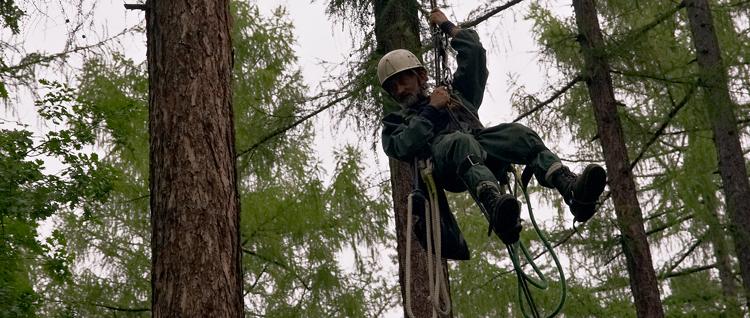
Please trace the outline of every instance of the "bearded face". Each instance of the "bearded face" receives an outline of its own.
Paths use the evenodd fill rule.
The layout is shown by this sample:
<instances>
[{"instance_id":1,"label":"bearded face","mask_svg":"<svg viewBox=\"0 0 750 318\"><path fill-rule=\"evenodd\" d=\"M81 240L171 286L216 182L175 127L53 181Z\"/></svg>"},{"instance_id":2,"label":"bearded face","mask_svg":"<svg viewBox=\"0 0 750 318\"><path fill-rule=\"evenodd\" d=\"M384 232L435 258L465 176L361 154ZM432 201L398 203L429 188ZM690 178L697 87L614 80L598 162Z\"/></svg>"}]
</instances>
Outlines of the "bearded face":
<instances>
[{"instance_id":1,"label":"bearded face","mask_svg":"<svg viewBox=\"0 0 750 318\"><path fill-rule=\"evenodd\" d=\"M384 83L384 87L402 107L407 108L413 107L421 100L427 96L426 89L427 91L426 75L413 70L406 70L394 76Z\"/></svg>"},{"instance_id":2,"label":"bearded face","mask_svg":"<svg viewBox=\"0 0 750 318\"><path fill-rule=\"evenodd\" d=\"M419 91L421 92L406 94L398 98L397 97L397 102L404 108L410 108L416 105L425 95L423 91Z\"/></svg>"}]
</instances>

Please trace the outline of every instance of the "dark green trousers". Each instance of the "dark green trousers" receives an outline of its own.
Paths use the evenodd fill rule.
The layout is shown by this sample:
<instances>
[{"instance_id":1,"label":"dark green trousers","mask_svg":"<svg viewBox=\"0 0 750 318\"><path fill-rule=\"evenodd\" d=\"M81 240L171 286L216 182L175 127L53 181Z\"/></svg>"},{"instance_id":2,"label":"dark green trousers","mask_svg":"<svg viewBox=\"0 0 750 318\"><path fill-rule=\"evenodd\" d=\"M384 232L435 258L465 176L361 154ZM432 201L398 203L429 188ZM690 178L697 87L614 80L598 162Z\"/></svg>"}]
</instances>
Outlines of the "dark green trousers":
<instances>
[{"instance_id":1,"label":"dark green trousers","mask_svg":"<svg viewBox=\"0 0 750 318\"><path fill-rule=\"evenodd\" d=\"M518 164L532 167L535 177L540 184L547 187L552 187L545 181L545 174L553 163L560 162L559 158L546 147L537 133L524 125L513 123L506 123L484 129L478 130L473 133L454 132L437 136L433 142L431 147L435 168L435 174L446 190L457 192L467 189L474 192L479 181L497 181L498 177L505 174L510 164ZM484 164L476 165L467 170L463 175L459 176L457 170L459 166L470 154L482 159Z\"/></svg>"}]
</instances>

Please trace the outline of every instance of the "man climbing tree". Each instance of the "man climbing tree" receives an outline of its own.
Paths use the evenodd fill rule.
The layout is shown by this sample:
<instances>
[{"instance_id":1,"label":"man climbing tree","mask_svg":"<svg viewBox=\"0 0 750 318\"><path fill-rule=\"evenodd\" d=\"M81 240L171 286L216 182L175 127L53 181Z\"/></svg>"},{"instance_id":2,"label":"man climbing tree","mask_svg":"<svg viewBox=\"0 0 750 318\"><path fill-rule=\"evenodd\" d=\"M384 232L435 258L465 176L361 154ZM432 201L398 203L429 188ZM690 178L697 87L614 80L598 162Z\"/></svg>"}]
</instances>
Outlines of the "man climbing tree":
<instances>
[{"instance_id":1,"label":"man climbing tree","mask_svg":"<svg viewBox=\"0 0 750 318\"><path fill-rule=\"evenodd\" d=\"M545 145L537 133L522 125L510 123L484 128L478 118L478 109L481 104L488 74L484 50L475 31L456 27L440 10L434 9L429 20L452 38L451 45L457 52L457 69L453 76L452 91L441 85L428 94L427 86L428 78L426 69L415 55L406 50L394 50L383 56L378 65L378 77L382 87L400 104L401 109L386 115L383 120L382 140L385 152L390 157L409 162L414 160L431 158L434 162L436 182L444 189L455 192L468 190L477 201L486 210L491 229L508 245L518 241L520 230L520 203L511 195L502 193L498 184L511 164L522 164L527 166L542 186L557 189L569 206L575 221L584 222L593 216L598 198L603 191L606 181L606 172L601 166L594 164L588 165L580 176L570 171Z\"/></svg>"},{"instance_id":2,"label":"man climbing tree","mask_svg":"<svg viewBox=\"0 0 750 318\"><path fill-rule=\"evenodd\" d=\"M408 226L408 208L407 197L412 187L413 171L409 163L391 159L389 161L397 245L399 264L399 278L405 317L409 315L409 308L416 317L430 317L435 309L431 304L428 274L424 268L429 267L426 250L421 249L413 249L410 254L406 247L418 245L415 236L405 230ZM417 51L421 45L418 13L419 3L415 0L406 1L402 0L378 0L373 2L374 16L374 31L377 42L377 52L382 55L394 49L405 48ZM449 286L446 260L436 260L445 265L443 275ZM386 98L383 103L391 102L390 98Z\"/></svg>"},{"instance_id":3,"label":"man climbing tree","mask_svg":"<svg viewBox=\"0 0 750 318\"><path fill-rule=\"evenodd\" d=\"M243 317L242 285L240 267L239 206L237 194L231 84L232 54L230 31L229 1L223 0L172 1L151 0L146 4L148 41L148 65L150 81L149 129L150 133L150 192L152 223L152 317Z\"/></svg>"}]
</instances>

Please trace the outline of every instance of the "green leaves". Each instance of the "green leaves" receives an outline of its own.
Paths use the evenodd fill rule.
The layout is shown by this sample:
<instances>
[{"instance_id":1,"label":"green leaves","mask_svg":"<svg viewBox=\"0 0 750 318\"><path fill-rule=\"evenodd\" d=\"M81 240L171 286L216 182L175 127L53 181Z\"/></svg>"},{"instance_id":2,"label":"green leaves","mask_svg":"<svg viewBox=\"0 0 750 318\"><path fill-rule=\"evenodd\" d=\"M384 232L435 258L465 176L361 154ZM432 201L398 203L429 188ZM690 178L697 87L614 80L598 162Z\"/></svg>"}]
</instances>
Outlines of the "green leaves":
<instances>
[{"instance_id":1,"label":"green leaves","mask_svg":"<svg viewBox=\"0 0 750 318\"><path fill-rule=\"evenodd\" d=\"M58 83L44 82L51 90L39 103L41 117L62 129L50 131L42 137L40 143L35 143L33 133L25 130L0 130L0 236L0 262L7 271L0 294L10 297L2 301L9 306L0 311L19 316L32 316L39 305L37 295L31 287L30 277L45 277L55 283L65 283L72 277L70 267L73 263L73 257L66 248L67 239L63 232L55 231L41 243L38 230L40 223L63 211L78 211L86 215L91 213L92 206L107 199L112 187L113 175L110 167L101 161L96 153L82 152L86 148L90 148L94 142L93 132L96 121L83 112L85 105L75 102L72 90ZM55 158L63 167L54 174L49 173L42 160L33 157ZM40 272L31 274L37 268Z\"/></svg>"}]
</instances>

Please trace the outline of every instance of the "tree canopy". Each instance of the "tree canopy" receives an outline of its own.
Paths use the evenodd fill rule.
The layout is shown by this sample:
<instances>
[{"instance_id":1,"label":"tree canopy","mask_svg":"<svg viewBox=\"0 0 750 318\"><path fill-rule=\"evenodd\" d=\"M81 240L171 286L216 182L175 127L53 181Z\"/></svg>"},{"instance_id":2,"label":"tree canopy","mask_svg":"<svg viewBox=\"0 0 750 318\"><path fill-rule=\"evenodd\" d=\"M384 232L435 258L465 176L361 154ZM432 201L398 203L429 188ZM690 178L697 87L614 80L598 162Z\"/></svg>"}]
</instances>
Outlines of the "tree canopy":
<instances>
[{"instance_id":1,"label":"tree canopy","mask_svg":"<svg viewBox=\"0 0 750 318\"><path fill-rule=\"evenodd\" d=\"M373 23L376 1L325 1L332 26L346 28L353 40L338 68L343 72L323 78L320 90L303 77L299 57L306 50L296 42L295 21L284 6L263 13L255 2L232 1L234 57L233 100L241 215L242 262L245 312L249 316L282 317L377 317L400 312L401 300L397 278L391 188L381 163L370 159L378 149L379 118L395 106L376 83L375 67L380 55ZM149 209L148 79L145 58L130 58L116 43L124 33L143 34L143 21L93 45L68 45L60 52L26 52L23 41L26 27L45 13L31 2L1 2L2 28L0 63L0 95L6 106L0 128L0 317L59 317L150 316L151 260ZM708 111L712 100L706 100L683 2L610 0L596 2L605 44L601 55L607 57L620 117L666 315L672 317L711 316L720 311L733 318L747 313L733 241ZM545 90L531 91L508 75L512 100L491 102L510 106L521 122L537 130L557 149L564 149L564 162L574 166L604 160L588 90L579 32L568 2L532 0L498 11L500 1L477 1L470 17L457 22L478 23L477 29L493 22L476 16L511 15L530 24ZM606 193L598 214L574 234L565 205L553 191L532 185L530 205L545 215L542 227L563 257L569 292L563 315L573 317L635 317L622 241L610 193ZM503 244L486 236L487 223L466 193L448 197L472 251L473 260L449 263L454 317L519 317L516 278ZM710 1L746 162L750 111L750 34L748 30L748 1ZM321 113L330 116L335 126L362 141L335 149L332 169L325 166L314 147L320 130L313 119ZM525 216L522 240L540 260L541 270L553 277L551 291L561 284ZM86 1L60 2L90 25L97 16L84 14ZM558 300L556 292L537 293L539 307L548 308ZM431 47L428 25L422 21L423 47ZM488 33L487 49L496 59L496 43ZM19 112L36 112L35 120L13 118ZM429 12L428 5L417 1L420 13ZM557 144L556 140L570 140L571 147ZM432 53L421 52L428 65ZM503 76L501 70L491 70L492 76ZM66 62L52 67L53 60Z\"/></svg>"}]
</instances>

